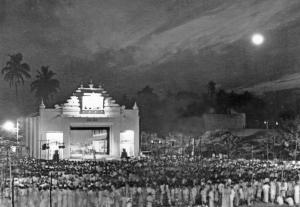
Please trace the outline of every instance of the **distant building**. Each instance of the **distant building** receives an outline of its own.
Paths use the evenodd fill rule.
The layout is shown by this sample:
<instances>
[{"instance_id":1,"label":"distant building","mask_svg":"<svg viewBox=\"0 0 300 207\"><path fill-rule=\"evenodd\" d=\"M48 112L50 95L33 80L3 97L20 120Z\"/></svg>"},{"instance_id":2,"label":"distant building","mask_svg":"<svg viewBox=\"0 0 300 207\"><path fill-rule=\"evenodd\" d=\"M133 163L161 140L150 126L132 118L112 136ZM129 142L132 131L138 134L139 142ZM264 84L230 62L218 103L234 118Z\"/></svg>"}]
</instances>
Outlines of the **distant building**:
<instances>
[{"instance_id":1,"label":"distant building","mask_svg":"<svg viewBox=\"0 0 300 207\"><path fill-rule=\"evenodd\" d=\"M24 129L25 143L29 150L29 155L36 158L48 159L52 159L53 155L58 153L60 159L99 159L105 157L120 157L123 148L129 156L138 156L140 151L139 134L139 111L136 103L132 109L126 109L118 105L107 93L102 87L96 87L92 84L89 84L88 87L80 86L66 102L65 104L57 105L53 108L46 108L42 102L38 114L30 117L25 117Z\"/></svg>"},{"instance_id":2,"label":"distant building","mask_svg":"<svg viewBox=\"0 0 300 207\"><path fill-rule=\"evenodd\" d=\"M210 113L206 113L199 117L200 116L188 117L178 118L176 122L173 123L173 133L182 134L188 136L194 136L198 137L208 131L223 130L228 130L230 131L239 130L243 131L246 127L246 114L242 113L222 114Z\"/></svg>"}]
</instances>

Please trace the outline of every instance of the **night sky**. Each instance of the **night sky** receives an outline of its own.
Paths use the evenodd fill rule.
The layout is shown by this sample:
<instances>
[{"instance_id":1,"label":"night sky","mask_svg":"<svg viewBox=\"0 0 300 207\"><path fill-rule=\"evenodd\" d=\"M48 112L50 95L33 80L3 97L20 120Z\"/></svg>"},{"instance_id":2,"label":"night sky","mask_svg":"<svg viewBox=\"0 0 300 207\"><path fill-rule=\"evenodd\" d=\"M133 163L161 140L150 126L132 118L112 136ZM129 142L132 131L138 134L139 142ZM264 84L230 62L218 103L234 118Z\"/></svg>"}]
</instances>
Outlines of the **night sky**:
<instances>
[{"instance_id":1,"label":"night sky","mask_svg":"<svg viewBox=\"0 0 300 207\"><path fill-rule=\"evenodd\" d=\"M61 83L61 91L54 98L58 101L64 100L82 81L87 82L92 78L95 84L101 82L109 93L117 97L123 94L133 95L147 84L153 87L157 93L163 96L168 91L186 90L199 92L205 89L205 85L211 80L217 82L219 87L230 89L247 89L256 91L300 87L300 0L132 0L0 0L0 65L4 66L9 54L20 52L24 55L24 61L30 64L33 78L42 65L48 65L56 74ZM0 81L0 120L16 115L14 104L15 97L14 90L9 88L8 83ZM29 90L30 79L22 89L22 104L28 108L28 112L32 112L35 101ZM250 38L255 31L265 35L265 44L258 46L252 44Z\"/></svg>"}]
</instances>

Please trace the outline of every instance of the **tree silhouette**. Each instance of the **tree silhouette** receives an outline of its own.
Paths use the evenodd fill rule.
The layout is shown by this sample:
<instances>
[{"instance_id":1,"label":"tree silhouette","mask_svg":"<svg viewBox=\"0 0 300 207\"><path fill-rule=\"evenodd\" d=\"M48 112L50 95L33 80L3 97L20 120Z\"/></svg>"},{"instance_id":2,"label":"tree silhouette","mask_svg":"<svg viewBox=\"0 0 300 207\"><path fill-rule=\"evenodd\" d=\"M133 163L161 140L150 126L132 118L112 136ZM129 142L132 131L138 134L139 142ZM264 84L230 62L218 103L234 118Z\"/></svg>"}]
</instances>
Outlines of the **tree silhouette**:
<instances>
[{"instance_id":1,"label":"tree silhouette","mask_svg":"<svg viewBox=\"0 0 300 207\"><path fill-rule=\"evenodd\" d=\"M59 82L58 80L53 78L54 77L56 73L52 72L54 71L49 70L49 66L42 66L40 70L41 71L37 71L36 80L34 80L31 84L31 91L35 91L35 95L38 99L42 99L46 102L50 100L49 99L51 96L52 95L58 91L59 87Z\"/></svg>"},{"instance_id":2,"label":"tree silhouette","mask_svg":"<svg viewBox=\"0 0 300 207\"><path fill-rule=\"evenodd\" d=\"M141 127L143 131L150 132L157 132L160 127L160 123L161 119L159 119L159 115L160 103L158 95L156 94L150 86L145 86L142 90L138 91L137 96L137 103L139 107L140 116L142 121Z\"/></svg>"},{"instance_id":3,"label":"tree silhouette","mask_svg":"<svg viewBox=\"0 0 300 207\"><path fill-rule=\"evenodd\" d=\"M238 151L238 144L241 140L240 137L233 135L230 131L224 130L218 130L214 131L211 131L206 133L202 138L203 145L206 146L206 151L211 151L215 153L218 153L227 154L228 158L232 158L232 156L236 155Z\"/></svg>"},{"instance_id":4,"label":"tree silhouette","mask_svg":"<svg viewBox=\"0 0 300 207\"><path fill-rule=\"evenodd\" d=\"M214 94L215 96L216 90L216 83L212 81L210 81L207 85L207 90L209 91L207 91L210 98L213 99Z\"/></svg>"},{"instance_id":5,"label":"tree silhouette","mask_svg":"<svg viewBox=\"0 0 300 207\"><path fill-rule=\"evenodd\" d=\"M295 117L283 118L282 117L279 127L279 131L278 131L284 141L284 147L288 150L289 156L294 158L296 161L298 154L300 142L300 117L298 116L293 116Z\"/></svg>"},{"instance_id":6,"label":"tree silhouette","mask_svg":"<svg viewBox=\"0 0 300 207\"><path fill-rule=\"evenodd\" d=\"M24 79L28 79L31 78L31 75L29 74L30 70L30 66L26 63L22 63L23 59L23 55L20 53L16 53L18 54L9 55L10 59L11 60L7 61L6 65L2 70L2 75L4 75L4 80L8 82L9 82L10 87L14 86L15 87L16 95L16 100L18 103L18 87L20 84L24 85Z\"/></svg>"},{"instance_id":7,"label":"tree silhouette","mask_svg":"<svg viewBox=\"0 0 300 207\"><path fill-rule=\"evenodd\" d=\"M123 96L121 98L118 103L121 105L123 105L127 108L131 108L134 104L135 100L134 100L130 98L125 94L123 94Z\"/></svg>"},{"instance_id":8,"label":"tree silhouette","mask_svg":"<svg viewBox=\"0 0 300 207\"><path fill-rule=\"evenodd\" d=\"M227 92L224 90L222 89L218 91L216 95L216 109L217 113L228 113L228 109L230 109L229 100L229 96Z\"/></svg>"}]
</instances>

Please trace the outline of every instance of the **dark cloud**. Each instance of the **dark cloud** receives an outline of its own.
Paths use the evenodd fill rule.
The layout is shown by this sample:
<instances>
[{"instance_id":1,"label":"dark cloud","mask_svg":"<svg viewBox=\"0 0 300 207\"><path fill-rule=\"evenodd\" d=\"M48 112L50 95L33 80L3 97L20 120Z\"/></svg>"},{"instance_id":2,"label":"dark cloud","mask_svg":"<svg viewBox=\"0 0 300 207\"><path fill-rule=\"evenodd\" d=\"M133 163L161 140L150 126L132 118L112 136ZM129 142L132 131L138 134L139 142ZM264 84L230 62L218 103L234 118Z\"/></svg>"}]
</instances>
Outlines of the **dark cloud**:
<instances>
[{"instance_id":1,"label":"dark cloud","mask_svg":"<svg viewBox=\"0 0 300 207\"><path fill-rule=\"evenodd\" d=\"M53 51L58 55L65 55L86 58L91 58L95 54L109 49L116 50L132 47L137 48L134 54L136 64L147 64L159 61L166 61L176 53L183 50L190 50L197 51L207 47L229 44L242 38L246 38L255 30L267 31L277 27L298 17L299 12L288 12L300 4L295 0L233 1L208 0L159 1L141 0L123 1L119 0L103 1L90 0L86 1L74 1L64 0L60 1L48 0L16 0L8 1L2 0L3 10L5 20L2 24L3 30L1 43L6 47L16 50L24 49L31 55L37 53L41 50Z\"/></svg>"},{"instance_id":2,"label":"dark cloud","mask_svg":"<svg viewBox=\"0 0 300 207\"><path fill-rule=\"evenodd\" d=\"M254 84L257 71L263 67L258 65L253 70L253 60L259 60L266 68L262 70L261 81L265 79L273 64L266 64L280 53L282 45L274 42L285 36L281 28L294 28L287 33L294 36L299 30L299 10L300 4L298 0L249 0L245 1L235 0L113 0L106 1L102 0L0 0L0 61L3 65L7 59L7 54L18 52L23 52L26 62L30 63L34 71L42 65L50 65L52 69L56 71L62 83L62 100L82 80L87 80L91 78L104 82L110 91L116 94L125 93L134 93L146 84L153 85L159 91L187 89L198 90L210 80L216 80L225 85L235 87L244 83L243 79L247 78L247 84ZM266 37L266 44L259 53L249 43L250 35L256 31L261 31ZM295 41L289 45L291 57L299 51L298 37L284 37ZM0 92L9 90L5 83L0 83ZM290 68L294 68L298 60L292 60ZM253 53L253 51L268 59L265 61ZM288 72L294 72L289 68ZM276 45L272 47L267 44Z\"/></svg>"}]
</instances>

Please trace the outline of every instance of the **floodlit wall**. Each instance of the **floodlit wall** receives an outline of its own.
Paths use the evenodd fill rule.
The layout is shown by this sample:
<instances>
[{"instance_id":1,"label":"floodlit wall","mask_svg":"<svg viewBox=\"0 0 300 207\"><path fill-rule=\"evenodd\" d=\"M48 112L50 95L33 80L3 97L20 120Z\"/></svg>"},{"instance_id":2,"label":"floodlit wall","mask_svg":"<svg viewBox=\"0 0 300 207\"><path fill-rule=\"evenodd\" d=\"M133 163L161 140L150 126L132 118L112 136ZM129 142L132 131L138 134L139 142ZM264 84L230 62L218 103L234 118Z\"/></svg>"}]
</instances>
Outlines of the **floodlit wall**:
<instances>
[{"instance_id":1,"label":"floodlit wall","mask_svg":"<svg viewBox=\"0 0 300 207\"><path fill-rule=\"evenodd\" d=\"M24 120L24 137L25 145L28 149L28 156L33 157L38 157L40 151L39 149L39 145L40 127L40 121L39 116L34 116L36 117L26 117Z\"/></svg>"},{"instance_id":2,"label":"floodlit wall","mask_svg":"<svg viewBox=\"0 0 300 207\"><path fill-rule=\"evenodd\" d=\"M121 124L121 132L124 132L130 130L134 132L134 156L138 156L140 152L140 136L139 123L140 119L139 118L139 114L138 110L134 109L132 110L125 110L123 111L121 119L122 119Z\"/></svg>"},{"instance_id":3,"label":"floodlit wall","mask_svg":"<svg viewBox=\"0 0 300 207\"><path fill-rule=\"evenodd\" d=\"M114 109L114 113L110 113L111 117L94 117L96 118L88 117L71 117L63 115L62 116L61 109L42 109L40 111L39 116L33 117L27 117L25 123L26 124L25 131L25 140L26 144L29 148L30 154L33 157L47 159L48 157L51 159L47 154L47 150L41 150L41 145L47 143L47 133L63 133L63 142L66 147L62 149L63 157L67 159L70 157L70 152L71 134L70 127L109 127L109 155L119 157L121 153L120 138L120 134L125 131L129 130L133 131L134 136L134 146L133 148L134 156L138 156L140 148L139 143L139 120L138 109L127 110L123 109L118 112Z\"/></svg>"},{"instance_id":4,"label":"floodlit wall","mask_svg":"<svg viewBox=\"0 0 300 207\"><path fill-rule=\"evenodd\" d=\"M108 141L108 145L104 141L102 146L107 146L108 148L107 152L109 156L121 157L121 149L120 138L121 133L123 141L130 140L131 145L125 144L129 148L132 156L138 156L140 151L139 126L139 111L136 103L132 109L126 109L117 104L101 86L96 87L90 82L86 88L82 83L64 104L55 106L54 108L46 108L43 101L40 106L39 114L34 117L27 117L25 122L25 142L29 149L31 156L44 159L52 159L49 155L49 151L53 154L51 149L59 150L60 157L67 159L70 157L72 138L71 128L86 128L82 130L91 130L95 128L109 128ZM93 150L88 143L83 149L89 156ZM57 140L61 140L61 134L64 143L60 143L60 147L51 147L54 142L58 143ZM42 150L43 144L49 144L51 150ZM55 135L59 135L59 137L52 136L52 138L47 138L47 134ZM103 154L98 153L98 157ZM98 140L92 140L93 143ZM81 142L78 143L81 146ZM94 156L96 154L94 150Z\"/></svg>"}]
</instances>

